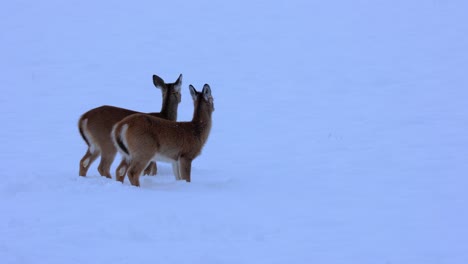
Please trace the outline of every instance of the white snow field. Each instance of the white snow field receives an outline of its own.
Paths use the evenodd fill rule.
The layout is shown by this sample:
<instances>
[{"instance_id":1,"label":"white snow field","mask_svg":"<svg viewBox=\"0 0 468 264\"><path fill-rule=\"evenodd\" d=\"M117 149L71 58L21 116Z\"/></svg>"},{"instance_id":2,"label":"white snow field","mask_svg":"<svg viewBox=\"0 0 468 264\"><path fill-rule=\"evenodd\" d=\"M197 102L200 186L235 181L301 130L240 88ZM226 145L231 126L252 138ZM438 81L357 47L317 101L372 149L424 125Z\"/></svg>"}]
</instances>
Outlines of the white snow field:
<instances>
[{"instance_id":1,"label":"white snow field","mask_svg":"<svg viewBox=\"0 0 468 264\"><path fill-rule=\"evenodd\" d=\"M0 177L0 264L147 263L216 263L425 264L467 264L468 257L468 0L251 1L130 1L52 0L34 1L14 0L0 3ZM87 149L78 132L77 121L81 114L92 108L106 104L147 112L161 110L161 94L152 84L151 76L156 73L167 81L174 81L181 72L185 75L178 120L191 120L194 108L187 85L201 89L204 83L210 83L215 101L212 132L202 154L193 162L192 183L176 182L169 164L159 163L159 175L141 177L141 189L99 176L96 161L85 177L78 177L79 161ZM113 174L120 158L113 163Z\"/></svg>"}]
</instances>

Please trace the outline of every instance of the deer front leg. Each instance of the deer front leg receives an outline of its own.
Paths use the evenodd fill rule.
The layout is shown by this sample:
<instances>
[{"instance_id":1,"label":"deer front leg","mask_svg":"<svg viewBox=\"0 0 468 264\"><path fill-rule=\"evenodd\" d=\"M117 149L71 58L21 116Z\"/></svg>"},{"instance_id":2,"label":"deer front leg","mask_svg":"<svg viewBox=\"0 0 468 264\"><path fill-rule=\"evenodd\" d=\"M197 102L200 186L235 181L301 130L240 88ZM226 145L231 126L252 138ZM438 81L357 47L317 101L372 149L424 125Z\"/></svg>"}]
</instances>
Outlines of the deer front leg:
<instances>
[{"instance_id":1,"label":"deer front leg","mask_svg":"<svg viewBox=\"0 0 468 264\"><path fill-rule=\"evenodd\" d=\"M156 163L152 161L147 167L144 171L144 174L142 175L148 175L153 176L157 174L157 165Z\"/></svg>"},{"instance_id":2,"label":"deer front leg","mask_svg":"<svg viewBox=\"0 0 468 264\"><path fill-rule=\"evenodd\" d=\"M179 168L179 163L178 161L174 161L173 163L172 161L172 165L173 173L176 178L176 180L181 180Z\"/></svg>"},{"instance_id":3,"label":"deer front leg","mask_svg":"<svg viewBox=\"0 0 468 264\"><path fill-rule=\"evenodd\" d=\"M191 166L192 160L185 157L180 157L178 163L179 163L179 167L180 177L188 182L191 182Z\"/></svg>"}]
</instances>

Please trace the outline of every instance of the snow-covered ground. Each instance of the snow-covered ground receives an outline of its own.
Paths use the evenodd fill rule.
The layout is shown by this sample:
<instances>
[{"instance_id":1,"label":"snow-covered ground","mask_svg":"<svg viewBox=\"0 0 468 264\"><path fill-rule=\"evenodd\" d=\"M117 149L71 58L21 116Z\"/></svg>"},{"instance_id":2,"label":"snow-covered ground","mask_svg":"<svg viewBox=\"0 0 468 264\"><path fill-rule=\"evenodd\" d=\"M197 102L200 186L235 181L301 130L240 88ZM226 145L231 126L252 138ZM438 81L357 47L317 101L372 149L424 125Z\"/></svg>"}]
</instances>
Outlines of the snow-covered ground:
<instances>
[{"instance_id":1,"label":"snow-covered ground","mask_svg":"<svg viewBox=\"0 0 468 264\"><path fill-rule=\"evenodd\" d=\"M0 263L255 263L468 264L468 34L467 1L404 0L314 1L93 1L87 0L55 1L16 1L0 3L0 177ZM85 178L77 176L79 161L87 149L77 130L77 120L82 113L97 106L108 104L147 112L161 110L161 94L152 85L151 76L156 73L167 81L174 81L180 72L184 74L183 95L179 110L179 120L191 120L193 108L187 85L192 84L200 90L205 82L211 85L215 102L212 131L202 155L193 162L192 183L176 182L168 164L159 163L159 176L141 178L142 188L137 188L98 176L96 161Z\"/></svg>"}]
</instances>

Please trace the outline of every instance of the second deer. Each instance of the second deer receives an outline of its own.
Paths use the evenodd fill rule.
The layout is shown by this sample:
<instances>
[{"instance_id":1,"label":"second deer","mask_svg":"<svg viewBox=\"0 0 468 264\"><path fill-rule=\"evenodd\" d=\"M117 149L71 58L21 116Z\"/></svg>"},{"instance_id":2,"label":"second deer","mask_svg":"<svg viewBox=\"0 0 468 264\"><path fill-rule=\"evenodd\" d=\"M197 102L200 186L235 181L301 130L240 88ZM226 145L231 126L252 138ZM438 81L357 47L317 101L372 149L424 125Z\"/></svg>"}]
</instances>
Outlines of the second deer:
<instances>
[{"instance_id":1,"label":"second deer","mask_svg":"<svg viewBox=\"0 0 468 264\"><path fill-rule=\"evenodd\" d=\"M201 93L197 91L191 84L189 87L194 103L194 112L192 121L188 122L176 122L162 119L143 114L138 114L132 115L117 123L114 127L112 134L114 143L118 150L123 156L123 160L116 170L116 176L117 180L123 182L126 173L131 184L135 186L140 186L139 178L145 168L150 162L158 160L168 161L172 163L173 172L177 180L182 180L191 181L191 163L200 153L209 136L212 124L212 113L214 110L214 104L209 85L205 84Z\"/></svg>"},{"instance_id":2,"label":"second deer","mask_svg":"<svg viewBox=\"0 0 468 264\"><path fill-rule=\"evenodd\" d=\"M88 146L88 150L80 161L80 165L79 176L86 176L88 170L91 164L101 155L101 160L98 169L99 173L107 178L111 178L110 167L116 155L117 151L112 141L111 134L113 126L118 122L128 116L139 112L132 110L105 105L91 110L82 115L78 123L79 130L82 137ZM165 83L158 75L153 75L153 82L156 88L161 89L163 98L161 111L158 113L149 113L149 115L175 121L177 117L178 106L181 100L182 73L174 83ZM148 166L145 171L145 175L155 175L157 171L156 163L152 162Z\"/></svg>"}]
</instances>

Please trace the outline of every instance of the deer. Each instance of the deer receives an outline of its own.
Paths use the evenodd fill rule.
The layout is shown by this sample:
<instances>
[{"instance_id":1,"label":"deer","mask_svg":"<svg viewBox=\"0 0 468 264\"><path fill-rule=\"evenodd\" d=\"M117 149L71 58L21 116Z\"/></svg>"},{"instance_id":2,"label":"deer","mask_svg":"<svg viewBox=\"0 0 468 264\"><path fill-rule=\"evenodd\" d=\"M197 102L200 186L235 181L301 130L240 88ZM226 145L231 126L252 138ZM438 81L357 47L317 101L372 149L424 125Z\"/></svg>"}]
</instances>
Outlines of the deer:
<instances>
[{"instance_id":1,"label":"deer","mask_svg":"<svg viewBox=\"0 0 468 264\"><path fill-rule=\"evenodd\" d=\"M80 161L79 175L84 177L92 163L101 155L101 159L98 169L100 175L111 179L110 169L111 165L115 158L117 151L114 145L111 134L114 125L126 117L140 112L113 106L106 105L90 110L82 115L79 120L78 125L79 131L88 148L85 154ZM149 116L157 117L175 121L177 117L178 106L181 101L181 96L182 74L180 74L177 80L173 83L165 83L163 79L157 75L153 75L153 82L154 86L162 91L162 106L160 112L148 113ZM156 162L151 162L145 170L145 175L156 175L157 171Z\"/></svg>"},{"instance_id":2,"label":"deer","mask_svg":"<svg viewBox=\"0 0 468 264\"><path fill-rule=\"evenodd\" d=\"M126 173L131 185L139 187L140 185L139 179L143 170L150 162L159 161L163 161L172 163L172 170L177 180L184 180L191 183L191 166L194 159L201 154L201 150L207 141L212 125L212 113L214 110L214 102L209 84L205 84L202 91L198 92L191 84L189 87L194 104L194 111L192 120L185 122L179 122L167 120L144 114L136 114L126 117L115 125L112 132L112 135L115 146L122 155L123 158L116 170L116 180L123 183Z\"/></svg>"}]
</instances>

